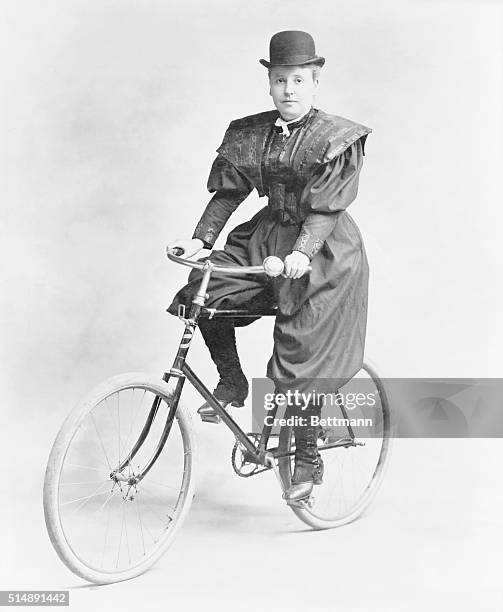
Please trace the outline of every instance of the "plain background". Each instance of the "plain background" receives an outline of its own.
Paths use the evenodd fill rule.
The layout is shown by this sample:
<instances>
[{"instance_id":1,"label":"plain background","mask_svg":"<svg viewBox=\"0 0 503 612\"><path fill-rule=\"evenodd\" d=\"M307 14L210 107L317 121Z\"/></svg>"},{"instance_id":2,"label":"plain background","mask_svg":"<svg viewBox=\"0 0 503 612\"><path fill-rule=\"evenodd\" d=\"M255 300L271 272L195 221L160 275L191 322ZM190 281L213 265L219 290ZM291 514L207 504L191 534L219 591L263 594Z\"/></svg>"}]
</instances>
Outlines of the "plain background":
<instances>
[{"instance_id":1,"label":"plain background","mask_svg":"<svg viewBox=\"0 0 503 612\"><path fill-rule=\"evenodd\" d=\"M5 531L2 588L60 588L82 584L61 567L45 535L41 507L41 488L47 455L61 421L80 396L104 378L126 370L162 372L171 365L173 341L181 334L180 324L163 311L187 274L165 260L164 245L174 237L189 237L209 197L204 187L215 152L230 119L272 108L265 71L257 59L268 56L269 36L281 29L304 29L314 34L318 53L326 57L316 106L372 127L358 197L350 211L364 235L371 271L367 354L386 376L495 377L501 374L500 345L503 338L501 272L503 67L503 11L500 3L486 1L301 1L210 2L49 0L45 2L3 0L0 7L0 139L2 363L4 501L0 513ZM498 441L422 442L400 442L383 491L366 522L325 535L295 533L302 529L274 497L272 480L244 483L234 478L227 463L232 441L223 431L199 427L203 457L202 499L173 549L185 561L174 565L172 556L156 571L127 585L73 592L98 609L140 600L146 589L158 589L163 601L230 608L236 596L261 583L276 608L301 609L316 578L335 581L330 597L317 600L314 609L329 609L335 600L350 610L383 610L442 609L500 609L495 557L501 540L501 454ZM263 320L239 333L240 352L248 375L263 376L271 348L271 320ZM198 338L189 362L209 383L217 377ZM265 202L252 194L234 215L228 229L251 216ZM291 576L307 576L308 592L295 592ZM175 573L170 601L164 571ZM275 579L263 582L264 567L273 567ZM295 557L313 560L300 568L291 563ZM230 571L232 587L216 570ZM197 398L188 392L186 400L197 406Z\"/></svg>"}]
</instances>

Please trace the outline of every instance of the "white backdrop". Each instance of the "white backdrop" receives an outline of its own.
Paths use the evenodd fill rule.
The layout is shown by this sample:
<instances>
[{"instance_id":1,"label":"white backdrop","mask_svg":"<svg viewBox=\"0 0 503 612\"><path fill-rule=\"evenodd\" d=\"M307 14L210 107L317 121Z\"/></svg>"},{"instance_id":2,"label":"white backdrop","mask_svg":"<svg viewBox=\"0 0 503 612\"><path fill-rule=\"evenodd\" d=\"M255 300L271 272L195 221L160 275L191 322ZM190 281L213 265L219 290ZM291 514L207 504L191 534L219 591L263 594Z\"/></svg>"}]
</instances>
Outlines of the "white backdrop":
<instances>
[{"instance_id":1,"label":"white backdrop","mask_svg":"<svg viewBox=\"0 0 503 612\"><path fill-rule=\"evenodd\" d=\"M190 235L209 197L205 189L209 167L230 119L272 108L265 71L257 59L268 56L269 36L281 29L304 29L314 34L318 53L326 57L316 106L371 126L358 198L349 211L360 226L367 248L371 275L367 353L387 376L500 376L500 346L503 338L500 235L503 222L501 175L503 88L502 5L487 1L361 1L320 0L315 3L269 0L200 2L52 0L45 2L3 0L0 12L0 102L2 314L2 379L5 427L15 450L23 440L22 473L12 489L38 503L39 479L53 437L65 413L88 388L112 374L129 370L163 371L171 365L173 340L181 333L180 324L163 311L187 274L165 260L164 246L173 237ZM271 350L271 320L263 320L239 332L239 346L249 376L262 376ZM198 338L189 361L207 380L216 377ZM252 195L233 216L228 229L248 218L266 202Z\"/></svg>"}]
</instances>

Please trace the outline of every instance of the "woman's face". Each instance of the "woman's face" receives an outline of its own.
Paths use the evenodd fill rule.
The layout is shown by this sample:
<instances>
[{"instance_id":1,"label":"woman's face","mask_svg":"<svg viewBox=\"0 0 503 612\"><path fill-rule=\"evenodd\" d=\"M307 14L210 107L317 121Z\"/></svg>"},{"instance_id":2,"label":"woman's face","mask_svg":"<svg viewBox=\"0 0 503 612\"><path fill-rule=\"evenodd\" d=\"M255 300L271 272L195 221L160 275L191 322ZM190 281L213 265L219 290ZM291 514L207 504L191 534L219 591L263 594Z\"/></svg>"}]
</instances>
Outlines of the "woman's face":
<instances>
[{"instance_id":1,"label":"woman's face","mask_svg":"<svg viewBox=\"0 0 503 612\"><path fill-rule=\"evenodd\" d=\"M276 107L283 119L289 121L294 120L307 112L312 107L318 83L318 80L313 79L313 71L311 67L289 66L273 66L270 70L269 78L270 86L270 93Z\"/></svg>"}]
</instances>

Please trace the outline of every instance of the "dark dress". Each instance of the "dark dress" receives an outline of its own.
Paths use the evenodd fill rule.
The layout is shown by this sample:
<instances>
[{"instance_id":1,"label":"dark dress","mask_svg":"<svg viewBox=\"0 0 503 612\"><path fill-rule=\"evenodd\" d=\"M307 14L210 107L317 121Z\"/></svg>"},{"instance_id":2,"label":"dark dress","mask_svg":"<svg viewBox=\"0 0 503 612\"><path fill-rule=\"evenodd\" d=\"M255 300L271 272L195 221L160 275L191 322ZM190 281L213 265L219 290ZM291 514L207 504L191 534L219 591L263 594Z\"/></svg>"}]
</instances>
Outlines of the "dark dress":
<instances>
[{"instance_id":1,"label":"dark dress","mask_svg":"<svg viewBox=\"0 0 503 612\"><path fill-rule=\"evenodd\" d=\"M371 129L313 108L298 124L290 125L291 134L286 139L274 124L279 113L272 111L231 122L210 173L207 189L215 194L207 206L193 234L210 249L232 213L254 188L268 199L268 204L251 219L230 231L223 250L211 252L210 259L217 265L261 265L266 256L275 255L283 259L294 250L304 252L311 260L312 272L297 280L253 275L213 276L210 282L207 306L215 308L249 307L255 309L277 304L278 308L274 331L274 351L267 368L267 376L275 382L277 391L292 388L312 390L315 378L318 391L323 392L323 378L328 391L334 391L333 379L337 379L336 389L356 374L362 366L367 314L368 266L360 232L345 208L356 198L366 138ZM192 270L188 283L176 296L168 311L176 315L179 302L189 306L201 278L200 272ZM250 319L234 320L235 325L247 325Z\"/></svg>"}]
</instances>

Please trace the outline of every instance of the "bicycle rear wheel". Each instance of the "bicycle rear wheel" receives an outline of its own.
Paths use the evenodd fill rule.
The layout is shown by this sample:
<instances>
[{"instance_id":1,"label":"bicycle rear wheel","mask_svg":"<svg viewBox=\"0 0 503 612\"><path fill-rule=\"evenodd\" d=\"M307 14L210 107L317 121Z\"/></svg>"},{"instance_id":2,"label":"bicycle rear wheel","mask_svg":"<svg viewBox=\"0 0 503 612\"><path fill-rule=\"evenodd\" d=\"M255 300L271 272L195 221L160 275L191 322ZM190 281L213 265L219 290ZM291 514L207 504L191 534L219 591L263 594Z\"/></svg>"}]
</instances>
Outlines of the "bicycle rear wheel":
<instances>
[{"instance_id":1,"label":"bicycle rear wheel","mask_svg":"<svg viewBox=\"0 0 503 612\"><path fill-rule=\"evenodd\" d=\"M111 378L93 391L68 417L58 434L49 457L44 484L44 513L49 536L58 555L71 571L88 581L103 584L130 579L142 573L158 560L171 544L190 507L194 492L194 441L190 415L182 406L178 406L172 426L161 453L144 479L138 479L158 447L170 407L171 395L166 383L148 375L132 373ZM149 420L153 416L149 430L134 456L126 461ZM121 463L125 468L116 472Z\"/></svg>"},{"instance_id":2,"label":"bicycle rear wheel","mask_svg":"<svg viewBox=\"0 0 503 612\"><path fill-rule=\"evenodd\" d=\"M371 502L377 492L390 456L391 444L391 417L389 401L383 383L372 368L366 363L355 378L362 379L367 389L373 389L378 400L373 410L373 424L379 429L377 434L366 434L364 438L355 438L355 443L342 446L335 446L341 433L335 434L325 429L325 440L319 440L318 449L324 463L323 485L314 487L311 505L290 506L294 513L305 523L316 529L332 528L346 524L358 518ZM291 484L294 464L293 455L278 459L280 473L285 491ZM292 426L283 426L280 431L279 444L279 452L293 452L295 445ZM357 418L357 414L352 413L351 418ZM340 391L344 393L344 387Z\"/></svg>"}]
</instances>

